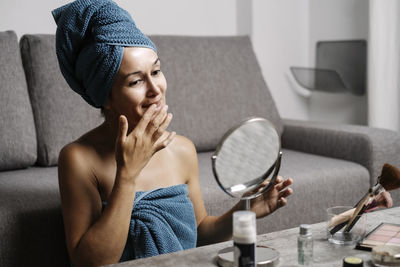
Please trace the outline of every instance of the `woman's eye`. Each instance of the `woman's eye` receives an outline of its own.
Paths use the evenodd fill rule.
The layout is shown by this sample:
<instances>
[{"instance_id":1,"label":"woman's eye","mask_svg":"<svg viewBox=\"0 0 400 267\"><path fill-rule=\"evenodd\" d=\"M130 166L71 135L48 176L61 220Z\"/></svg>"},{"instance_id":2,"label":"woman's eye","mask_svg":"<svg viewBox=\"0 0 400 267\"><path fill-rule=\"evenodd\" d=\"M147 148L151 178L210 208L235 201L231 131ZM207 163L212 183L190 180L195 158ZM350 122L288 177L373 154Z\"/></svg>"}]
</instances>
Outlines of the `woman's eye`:
<instances>
[{"instance_id":1,"label":"woman's eye","mask_svg":"<svg viewBox=\"0 0 400 267\"><path fill-rule=\"evenodd\" d=\"M140 80L136 80L129 83L129 86L134 86L138 84L141 80L139 79Z\"/></svg>"},{"instance_id":2,"label":"woman's eye","mask_svg":"<svg viewBox=\"0 0 400 267\"><path fill-rule=\"evenodd\" d=\"M156 70L152 72L152 75L156 76L162 71L160 70Z\"/></svg>"}]
</instances>

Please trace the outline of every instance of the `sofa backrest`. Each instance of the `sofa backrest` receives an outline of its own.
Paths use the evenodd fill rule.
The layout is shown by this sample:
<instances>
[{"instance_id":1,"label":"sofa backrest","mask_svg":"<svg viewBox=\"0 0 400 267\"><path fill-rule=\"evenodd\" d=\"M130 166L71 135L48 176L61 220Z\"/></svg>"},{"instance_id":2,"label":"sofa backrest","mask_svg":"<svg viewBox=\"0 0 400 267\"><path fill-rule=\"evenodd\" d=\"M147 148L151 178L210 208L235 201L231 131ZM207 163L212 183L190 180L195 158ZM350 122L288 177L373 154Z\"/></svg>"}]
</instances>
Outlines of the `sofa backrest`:
<instances>
[{"instance_id":1,"label":"sofa backrest","mask_svg":"<svg viewBox=\"0 0 400 267\"><path fill-rule=\"evenodd\" d=\"M37 164L43 166L49 166L57 164L59 152L64 145L76 139L84 133L98 125L103 121L99 110L95 109L90 106L77 94L70 89L61 73L55 51L55 35L24 35L20 41L21 54L27 80L29 93L34 115L37 135L38 152Z\"/></svg>"},{"instance_id":2,"label":"sofa backrest","mask_svg":"<svg viewBox=\"0 0 400 267\"><path fill-rule=\"evenodd\" d=\"M250 40L247 36L213 37L164 36L149 36L157 47L161 63L161 67L166 77L168 85L167 94L167 102L174 117L171 123L171 128L184 135L193 141L199 151L214 150L220 139L229 128L248 117L259 116L269 119L282 134L283 124L271 95L262 76L261 70L253 50Z\"/></svg>"},{"instance_id":3,"label":"sofa backrest","mask_svg":"<svg viewBox=\"0 0 400 267\"><path fill-rule=\"evenodd\" d=\"M220 138L231 126L248 117L255 116L265 117L273 122L281 134L283 127L277 109L263 78L249 38L244 36L224 37L150 36L157 46L162 65L162 69L166 77L168 85L167 96L167 102L174 117L170 128L192 140L199 151L215 149ZM38 164L47 166L56 164L59 152L62 147L90 129L101 123L100 111L86 104L77 94L70 90L60 72L55 51L55 40L54 35L26 35L21 38L20 43L22 58L28 83L29 92L36 124L38 148Z\"/></svg>"},{"instance_id":4,"label":"sofa backrest","mask_svg":"<svg viewBox=\"0 0 400 267\"><path fill-rule=\"evenodd\" d=\"M0 32L0 170L8 170L28 167L35 163L37 156L37 150L36 135L31 105L29 99L26 82L21 60L17 37L15 33L11 31Z\"/></svg>"}]
</instances>

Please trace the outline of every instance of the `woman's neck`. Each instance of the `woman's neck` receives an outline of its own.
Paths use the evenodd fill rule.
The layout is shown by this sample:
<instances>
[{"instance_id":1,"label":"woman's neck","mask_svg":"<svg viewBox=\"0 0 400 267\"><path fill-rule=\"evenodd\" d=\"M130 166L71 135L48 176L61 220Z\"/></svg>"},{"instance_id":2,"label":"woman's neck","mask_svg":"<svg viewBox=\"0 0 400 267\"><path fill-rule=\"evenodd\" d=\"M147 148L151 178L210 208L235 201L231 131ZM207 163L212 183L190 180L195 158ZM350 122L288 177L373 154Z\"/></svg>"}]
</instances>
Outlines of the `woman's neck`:
<instances>
[{"instance_id":1,"label":"woman's neck","mask_svg":"<svg viewBox=\"0 0 400 267\"><path fill-rule=\"evenodd\" d=\"M112 114L108 114L105 116L105 120L98 128L101 141L106 148L107 146L107 150L110 150L110 152L114 152L115 146L115 142L118 135L119 127L118 118L115 116L110 115Z\"/></svg>"}]
</instances>

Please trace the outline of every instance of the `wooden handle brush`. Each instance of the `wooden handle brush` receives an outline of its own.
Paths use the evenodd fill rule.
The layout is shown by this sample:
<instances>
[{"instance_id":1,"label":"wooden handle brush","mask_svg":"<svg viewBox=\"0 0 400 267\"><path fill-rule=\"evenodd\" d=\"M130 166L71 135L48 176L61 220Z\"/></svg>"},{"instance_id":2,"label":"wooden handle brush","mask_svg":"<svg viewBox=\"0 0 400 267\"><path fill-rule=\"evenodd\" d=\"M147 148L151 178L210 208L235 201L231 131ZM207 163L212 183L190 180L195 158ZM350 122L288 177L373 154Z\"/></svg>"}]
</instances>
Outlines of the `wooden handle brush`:
<instances>
[{"instance_id":1,"label":"wooden handle brush","mask_svg":"<svg viewBox=\"0 0 400 267\"><path fill-rule=\"evenodd\" d=\"M358 219L357 214L363 214L367 209L368 211L368 206L359 205L366 200L364 199L368 199L371 192L376 195L383 191L383 189L387 191L391 191L400 188L400 170L392 165L387 163L385 163L382 168L381 175L378 177L377 182L360 200L354 207L362 207L358 209L356 208L351 219L341 223L337 225L332 229L330 231L331 234L334 234L346 225L346 231L350 231Z\"/></svg>"}]
</instances>

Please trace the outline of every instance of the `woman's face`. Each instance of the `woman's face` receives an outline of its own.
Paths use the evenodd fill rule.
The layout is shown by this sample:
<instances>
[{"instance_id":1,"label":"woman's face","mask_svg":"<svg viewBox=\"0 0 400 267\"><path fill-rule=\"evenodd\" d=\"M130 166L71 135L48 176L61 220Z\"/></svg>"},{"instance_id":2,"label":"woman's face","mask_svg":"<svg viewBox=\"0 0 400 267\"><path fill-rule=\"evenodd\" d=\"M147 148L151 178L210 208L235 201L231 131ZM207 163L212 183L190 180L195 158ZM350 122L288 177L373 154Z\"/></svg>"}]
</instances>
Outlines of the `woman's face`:
<instances>
[{"instance_id":1,"label":"woman's face","mask_svg":"<svg viewBox=\"0 0 400 267\"><path fill-rule=\"evenodd\" d=\"M160 61L157 55L152 49L137 47L125 47L121 64L113 84L110 95L105 105L105 109L110 111L117 115L125 115L130 126L135 126L139 121L149 106L156 103L159 109L165 105L165 95L167 86L165 77L161 71Z\"/></svg>"}]
</instances>

